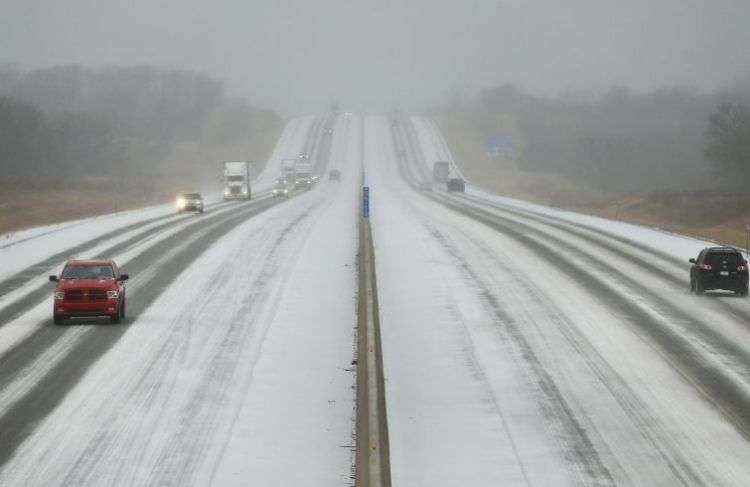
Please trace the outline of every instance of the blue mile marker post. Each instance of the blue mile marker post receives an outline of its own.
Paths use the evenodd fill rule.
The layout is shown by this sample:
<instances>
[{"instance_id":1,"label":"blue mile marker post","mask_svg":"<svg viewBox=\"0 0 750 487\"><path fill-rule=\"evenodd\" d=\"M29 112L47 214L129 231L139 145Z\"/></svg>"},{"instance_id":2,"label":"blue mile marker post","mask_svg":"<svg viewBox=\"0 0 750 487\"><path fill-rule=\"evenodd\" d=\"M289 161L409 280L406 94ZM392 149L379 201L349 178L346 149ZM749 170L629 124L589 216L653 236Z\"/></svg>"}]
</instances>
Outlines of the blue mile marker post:
<instances>
[{"instance_id":1,"label":"blue mile marker post","mask_svg":"<svg viewBox=\"0 0 750 487\"><path fill-rule=\"evenodd\" d=\"M364 218L369 218L370 209L369 206L369 187L364 185L362 194L363 198L363 204L362 209Z\"/></svg>"}]
</instances>

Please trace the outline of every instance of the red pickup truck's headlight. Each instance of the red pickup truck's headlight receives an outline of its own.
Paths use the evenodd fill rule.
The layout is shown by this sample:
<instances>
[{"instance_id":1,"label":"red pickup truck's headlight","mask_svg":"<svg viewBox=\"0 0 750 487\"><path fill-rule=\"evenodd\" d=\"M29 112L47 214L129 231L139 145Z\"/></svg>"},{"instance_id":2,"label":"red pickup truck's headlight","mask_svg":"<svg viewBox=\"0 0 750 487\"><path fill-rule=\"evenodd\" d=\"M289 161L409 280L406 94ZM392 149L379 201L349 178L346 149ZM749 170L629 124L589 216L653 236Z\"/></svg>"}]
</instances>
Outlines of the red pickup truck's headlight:
<instances>
[{"instance_id":1,"label":"red pickup truck's headlight","mask_svg":"<svg viewBox=\"0 0 750 487\"><path fill-rule=\"evenodd\" d=\"M119 296L119 292L116 290L108 290L107 293L107 298L110 299L117 299Z\"/></svg>"},{"instance_id":2,"label":"red pickup truck's headlight","mask_svg":"<svg viewBox=\"0 0 750 487\"><path fill-rule=\"evenodd\" d=\"M58 292L54 292L54 296L55 300L63 300L65 296L65 293L60 291L56 291Z\"/></svg>"}]
</instances>

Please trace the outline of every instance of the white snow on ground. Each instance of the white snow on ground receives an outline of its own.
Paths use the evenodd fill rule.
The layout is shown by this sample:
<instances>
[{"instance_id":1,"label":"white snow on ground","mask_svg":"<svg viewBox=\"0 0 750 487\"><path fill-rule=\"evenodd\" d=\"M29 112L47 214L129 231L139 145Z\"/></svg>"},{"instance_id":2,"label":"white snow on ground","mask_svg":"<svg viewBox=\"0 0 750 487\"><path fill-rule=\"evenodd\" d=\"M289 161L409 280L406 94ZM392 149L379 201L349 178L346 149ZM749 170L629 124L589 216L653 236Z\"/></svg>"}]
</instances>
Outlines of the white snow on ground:
<instances>
[{"instance_id":1,"label":"white snow on ground","mask_svg":"<svg viewBox=\"0 0 750 487\"><path fill-rule=\"evenodd\" d=\"M95 484L244 485L349 485L353 400L351 360L355 319L356 185L359 173L355 164L345 168L342 183L322 183L313 190L251 218L215 244L181 274L173 283L128 329L121 339L91 368L54 411L37 428L0 472L0 484L47 485ZM355 162L348 122L338 123L333 151L339 159Z\"/></svg>"},{"instance_id":2,"label":"white snow on ground","mask_svg":"<svg viewBox=\"0 0 750 487\"><path fill-rule=\"evenodd\" d=\"M122 253L108 255L127 272L127 262L193 222L196 215L174 215L174 209L170 204L142 209L144 216L139 216L137 210L59 225L65 232L51 231L59 227L40 227L39 231L30 230L25 239L17 240L17 244L0 250L0 256L6 255L15 260L4 262L0 271L0 279L28 265L43 259L52 254L82 243L116 229L121 225L127 225L162 215L157 221L117 235L86 251L77 254L69 253L68 258L91 258L136 235L171 221L181 223L153 233ZM279 140L266 168L259 176L262 186L267 180L273 182L279 170L278 159L299 150L304 147L309 127L315 117L300 117L290 121ZM50 303L45 302L28 311L0 329L0 356L4 353L35 332L39 326L46 326L45 320L50 314ZM10 292L0 296L0 317L6 308L41 287L48 286L46 271L35 278ZM208 206L206 217L233 211L233 204ZM62 359L66 347L71 344L66 342L57 344L49 354ZM33 372L38 377L44 371L54 367L55 361L47 361ZM54 265L52 272L57 274L66 258ZM135 276L134 280L128 286L133 288L143 276ZM29 326L29 323L38 323L38 326ZM182 247L190 242L184 241ZM0 396L0 402L5 400Z\"/></svg>"},{"instance_id":3,"label":"white snow on ground","mask_svg":"<svg viewBox=\"0 0 750 487\"><path fill-rule=\"evenodd\" d=\"M745 485L750 477L750 450L745 440L672 360L666 359L630 317L599 301L591 290L547 263L525 246L494 229L434 204L401 182L387 145L388 127L375 119L367 166L376 249L394 487L395 485L672 485L678 484ZM685 291L638 270L636 265L556 229L497 211L517 222L522 233L525 225L570 242L584 258L547 242L547 253L591 274L601 285L651 316L655 326L672 329L682 324L651 299L658 295L706 323L720 324L722 334L746 344L749 330L735 318L711 319L714 303L695 303ZM661 285L661 293L652 294L599 271L585 255L609 262L656 290ZM723 360L695 330L682 330L707 364ZM718 368L731 375L737 366L736 379L742 388L744 368L729 357ZM650 235L658 249L669 245L675 236L657 232ZM534 237L542 246L549 239Z\"/></svg>"},{"instance_id":4,"label":"white snow on ground","mask_svg":"<svg viewBox=\"0 0 750 487\"><path fill-rule=\"evenodd\" d=\"M313 115L292 119L286 127L279 140L272 155L269 158L263 170L253 182L253 192L263 192L271 189L276 179L281 173L281 160L285 158L296 158L303 149L310 130L316 119Z\"/></svg>"},{"instance_id":5,"label":"white snow on ground","mask_svg":"<svg viewBox=\"0 0 750 487\"><path fill-rule=\"evenodd\" d=\"M0 280L5 278L47 257L128 225L159 217L167 217L174 214L175 210L173 204L163 204L154 206L52 225L34 228L0 236ZM258 194L269 190L279 173L279 160L303 145L309 128L315 117L300 117L291 120L285 128L274 151L270 157L264 169L253 183L253 192ZM210 194L206 199L208 204L215 204L221 199L220 195ZM184 216L173 218L188 218L189 214Z\"/></svg>"},{"instance_id":6,"label":"white snow on ground","mask_svg":"<svg viewBox=\"0 0 750 487\"><path fill-rule=\"evenodd\" d=\"M656 228L652 228L574 212L531 203L522 200L495 195L472 185L467 180L466 194L478 197L482 199L522 210L553 217L568 222L585 225L597 229L603 229L617 236L624 237L642 244L684 259L687 267L687 258L696 257L703 248L717 245L717 243L672 233ZM432 120L421 117L413 117L409 120L413 122L425 155L425 162L430 172L434 162L438 160L454 161L452 156L442 135Z\"/></svg>"},{"instance_id":7,"label":"white snow on ground","mask_svg":"<svg viewBox=\"0 0 750 487\"><path fill-rule=\"evenodd\" d=\"M0 280L49 256L128 225L157 217L165 217L175 213L174 206L170 204L165 204L153 207L90 218L72 223L63 223L53 226L41 227L32 230L20 232L0 245L0 260L3 264L0 268Z\"/></svg>"},{"instance_id":8,"label":"white snow on ground","mask_svg":"<svg viewBox=\"0 0 750 487\"><path fill-rule=\"evenodd\" d=\"M450 258L391 187L396 176L387 123L381 118L368 118L366 128L366 176L371 189L371 208L377 272L386 387L393 486L464 485L522 485L528 482L546 484L568 478L563 463L544 439L544 423L527 397L516 393L523 388L523 378L514 377L510 368L497 368L494 373L504 375L507 393L499 397L487 387L487 377L473 350L472 337L467 328L474 323L491 324L476 296L478 290L450 264ZM518 414L530 418L522 424L518 423Z\"/></svg>"},{"instance_id":9,"label":"white snow on ground","mask_svg":"<svg viewBox=\"0 0 750 487\"><path fill-rule=\"evenodd\" d=\"M353 356L356 284L355 279L356 226L359 172L359 125L356 117L346 117L337 124L331 158L343 172L341 183L329 182L323 190L336 192L336 199L317 219L315 226L297 257L298 263L289 280L282 306L275 317L262 355L255 368L253 381L224 450L224 456L215 471L213 482L217 485L247 485L254 481L265 486L319 485L324 486L350 485L351 449L353 445L351 422L341 421L353 414L354 367L350 365Z\"/></svg>"},{"instance_id":10,"label":"white snow on ground","mask_svg":"<svg viewBox=\"0 0 750 487\"><path fill-rule=\"evenodd\" d=\"M509 235L439 206L400 181L386 118L369 117L364 137L366 180L370 186L385 369L393 486L572 485L747 485L750 481L750 447L685 370L651 341L634 315L646 316L647 324L683 340L692 355L738 383L738 392L750 395L750 377L743 358L750 355L750 329L737 312L748 312L747 299L696 299L666 277L640 267L634 257L648 259L648 252L586 229L581 236L579 223L685 259L708 243L655 230L489 195L471 186L463 203L499 216L566 267L558 269ZM54 411L41 421L0 470L0 485L350 485L354 370L351 366L355 320L355 263L360 144L359 117L343 116L337 120L330 163L343 171L341 183L324 180L314 189L251 218L218 241L186 269L83 376ZM0 251L0 258L26 259L26 266L117 227L146 217L125 213L28 232ZM88 334L102 330L93 327L72 327L0 392L0 409L8 408ZM255 190L277 178L280 158L295 157L317 122L311 116L290 121ZM29 325L50 316L47 302L0 328L0 355L36 329ZM444 141L431 121L417 117L413 119L426 162L451 159ZM123 264L181 227L182 223L114 256ZM596 297L599 290L630 304L627 313ZM103 251L137 232L129 232L101 243L86 254ZM686 278L685 269L669 264L665 274ZM26 291L26 287L0 298L0 308ZM147 215L171 214L169 206L142 210ZM529 214L566 227L558 228L527 218ZM720 342L732 344L737 353L725 353ZM137 288L143 274L129 283ZM158 258L149 272L159 272Z\"/></svg>"}]
</instances>

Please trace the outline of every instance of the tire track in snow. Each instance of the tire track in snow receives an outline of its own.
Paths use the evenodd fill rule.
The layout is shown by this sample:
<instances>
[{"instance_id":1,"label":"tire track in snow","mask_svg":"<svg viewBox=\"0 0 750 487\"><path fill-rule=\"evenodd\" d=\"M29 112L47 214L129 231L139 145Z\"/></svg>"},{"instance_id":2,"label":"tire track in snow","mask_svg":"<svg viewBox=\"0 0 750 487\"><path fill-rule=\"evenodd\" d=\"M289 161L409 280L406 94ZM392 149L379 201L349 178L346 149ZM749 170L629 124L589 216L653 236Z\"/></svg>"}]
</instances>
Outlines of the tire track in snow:
<instances>
[{"instance_id":1,"label":"tire track in snow","mask_svg":"<svg viewBox=\"0 0 750 487\"><path fill-rule=\"evenodd\" d=\"M735 372L745 378L750 372L750 359L747 352L741 345L726 339L707 324L658 296L654 296L646 287L625 275L620 270L606 262L530 225L514 219L504 218L485 209L477 208L446 194L426 194L427 198L450 209L482 223L512 238L536 253L540 258L574 278L587 283L592 293L633 319L638 328L655 342L677 370L709 402L715 405L745 438L750 438L750 395L745 381L734 377ZM654 302L663 318L656 316L649 310L637 306L621 293L613 289L610 282L600 278L572 262L562 263L554 257L561 247L590 263L594 262L602 274L614 276L637 294ZM720 351L719 356L733 359L718 366L713 357L706 356L691 341L666 325L668 321L676 320L682 324L682 329L690 335L697 332L702 342L709 345L709 350ZM735 363L737 358L742 360L739 364ZM402 169L402 177L407 177ZM529 235L538 235L538 239Z\"/></svg>"},{"instance_id":2,"label":"tire track in snow","mask_svg":"<svg viewBox=\"0 0 750 487\"><path fill-rule=\"evenodd\" d=\"M152 239L157 239L160 235L181 227L199 227L208 223L212 220L236 209L236 207L228 207L222 205L221 210L209 212L192 221L189 217L185 218L178 218L156 226L149 228L111 246L98 251L90 258L106 258L126 252L135 247L140 246ZM0 328L10 322L16 319L29 309L48 299L51 293L49 282L42 280L40 285L31 289L15 300L3 306L0 310L3 314L0 318ZM96 245L87 247L79 252L75 249L66 251L64 260L55 260L53 265L46 267L44 272L49 273L62 267L67 260L74 256L94 250L101 245ZM25 281L21 286L32 280L38 280L42 277L38 274L34 274L32 278L28 275L24 276ZM51 262L56 256L44 262ZM120 234L128 232L124 230Z\"/></svg>"},{"instance_id":3,"label":"tire track in snow","mask_svg":"<svg viewBox=\"0 0 750 487\"><path fill-rule=\"evenodd\" d=\"M563 220L522 210L499 204L480 198L469 196L449 196L445 196L460 201L465 200L471 204L487 207L512 215L521 219L533 221L565 232L592 245L597 246L612 253L663 280L666 284L679 289L687 289L687 283L686 279L689 269L683 261L669 255L623 237L618 236L604 230L592 228L581 224L570 223ZM750 311L746 300L732 298L728 300L716 299L707 299L701 302L702 307L708 305L722 312L729 311L750 330ZM685 270L680 278L671 270L676 267ZM636 255L632 249L646 256ZM650 258L658 259L656 262Z\"/></svg>"},{"instance_id":4,"label":"tire track in snow","mask_svg":"<svg viewBox=\"0 0 750 487\"><path fill-rule=\"evenodd\" d=\"M39 381L29 388L26 394L0 416L0 431L4 432L0 439L0 464L4 463L23 439L29 434L36 422L50 412L65 395L72 384L127 331L129 323L151 304L185 267L217 240L244 220L275 205L274 200L259 200L263 203L222 219L203 229L198 238L193 239L159 267L159 271L140 287L129 292L128 305L130 317L124 325L112 326L90 326L72 349ZM37 360L42 353L63 338L69 327L47 325L38 330L5 355L0 363L0 385L7 384L14 380L23 380L19 373ZM131 263L129 269L146 272L161 257L165 249L179 246L180 242L188 239L192 231L188 228L176 234L159 246L150 248Z\"/></svg>"},{"instance_id":5,"label":"tire track in snow","mask_svg":"<svg viewBox=\"0 0 750 487\"><path fill-rule=\"evenodd\" d=\"M190 224L188 215L177 215L171 213L136 222L119 229L113 230L97 237L56 253L0 281L0 328L49 296L49 284L44 282L27 290L22 289L36 280L46 280L46 275L59 268L70 258L93 251L110 241L115 241L112 245L99 251L93 258L106 258L143 243L145 239L152 238L158 234L182 225ZM291 120L280 137L271 159L278 155L281 149L287 145L289 138L293 139L304 125L300 118ZM234 209L243 202L218 202L207 206L207 214L201 215L201 219L205 220ZM314 123L308 126L304 144L305 148L317 146L313 140L320 136L320 126L323 122L323 118L317 118ZM23 293L8 303L2 303L8 294L18 291ZM140 229L144 230L123 240L119 237L134 232ZM71 226L76 226L91 222L86 220ZM161 220L166 223L158 224ZM318 152L324 153L325 149Z\"/></svg>"},{"instance_id":6,"label":"tire track in snow","mask_svg":"<svg viewBox=\"0 0 750 487\"><path fill-rule=\"evenodd\" d=\"M457 248L434 226L426 222L422 225L442 247L469 281L474 282L480 289L479 297L488 313L494 317L494 322L499 325L498 331L502 332L503 340L512 342L518 357L522 357L523 361L517 361L517 366L529 369L528 375L532 377L544 399L540 403L545 416L555 431L560 431L565 447L560 449L561 453L573 464L582 471L583 475L580 479L585 485L614 485L614 479L599 455L585 427L576 416L550 374L546 371L533 348L524 335L521 326L512 315L490 290L490 288L472 267ZM479 362L475 359L486 386L492 389ZM495 393L491 392L496 410L502 416ZM523 462L519 456L519 463L523 466Z\"/></svg>"},{"instance_id":7,"label":"tire track in snow","mask_svg":"<svg viewBox=\"0 0 750 487\"><path fill-rule=\"evenodd\" d=\"M298 231L309 233L312 215L318 209L318 204L290 223L275 240L272 251L268 256L260 274L250 287L253 291L233 316L231 325L208 365L208 372L197 386L189 403L183 408L184 414L180 429L172 433L168 448L163 450L148 481L159 484L174 483L181 485L189 484L200 465L200 460L206 444L215 429L218 410L215 405L223 403L232 376L239 361L239 356L253 335L253 357L249 364L250 377L260 355L273 315L279 304L283 287L288 279L290 267L284 274L278 287L270 292L274 295L268 298L266 286L280 267L279 260L284 239L301 226ZM271 313L258 323L259 316L252 312L253 306L265 300L270 300ZM295 250L305 243L305 238L299 238ZM286 255L296 255L291 249ZM254 330L259 324L261 329Z\"/></svg>"},{"instance_id":8,"label":"tire track in snow","mask_svg":"<svg viewBox=\"0 0 750 487\"><path fill-rule=\"evenodd\" d=\"M665 429L658 424L658 419L649 414L649 408L639 397L623 378L604 358L588 339L562 311L552 304L550 299L524 274L510 266L482 241L470 239L488 261L501 270L503 275L511 276L515 286L519 288L518 293L527 295L539 306L544 309L547 322L553 324L565 339L567 343L588 366L589 370L616 401L646 440L657 453L674 475L677 482L682 485L708 485L691 463L682 453Z\"/></svg>"},{"instance_id":9,"label":"tire track in snow","mask_svg":"<svg viewBox=\"0 0 750 487\"><path fill-rule=\"evenodd\" d=\"M482 223L515 240L537 255L541 260L558 269L583 285L602 302L630 318L630 322L661 351L688 383L692 385L708 402L716 406L745 438L750 438L750 392L747 385L722 365L716 363L716 358L707 356L687 337L680 335L669 324L679 316L683 329L701 329L706 331L706 325L664 302L663 308L667 314L660 316L632 299L621 290L614 287L612 275L626 283L641 295L648 293L636 283L631 282L614 267L563 242L555 242L555 248L549 244L550 235L542 235L543 242L531 236L535 232L530 228L518 229L518 221L504 221L495 215L486 215L456 203L436 198L430 198L438 203L457 212ZM596 274L561 255L560 248L578 255L589 263L595 262L600 272ZM737 345L725 342L723 351L726 355L737 349ZM609 279L600 278L602 268ZM717 338L718 343L722 342L721 338Z\"/></svg>"},{"instance_id":10,"label":"tire track in snow","mask_svg":"<svg viewBox=\"0 0 750 487\"><path fill-rule=\"evenodd\" d=\"M164 417L162 411L177 385L179 367L173 363L189 359L193 328L206 325L195 320L205 316L204 308L213 302L221 302L227 292L237 291L227 284L211 288L206 296L202 296L197 308L188 308L175 318L172 330L158 351L152 353L150 362L141 369L142 375L131 387L132 391L150 390L148 394L127 410L132 412L117 411L110 414L112 424L135 425L146 434L159 424L166 429L171 424L178 425L149 475L148 483L185 485L190 484L195 471L199 469L206 444L216 431L216 418L220 412L216 405L225 403L224 398L232 384L230 380L241 362L240 351L253 349L256 360L266 331L263 327L271 321L263 321L259 330L257 308L268 305L266 300L272 299L272 309L278 305L278 296L268 298L268 294L279 293L283 287L282 281L276 289L265 289L279 266L279 254L290 253L281 242L300 228L321 203L313 207L305 210L282 229L260 236L262 251L254 253L252 258L258 269L248 280L242 279L241 289L250 290L234 308L230 318L221 317L221 323L230 323L227 327L221 326L217 332L222 336L204 343L211 349L201 351L200 365L192 364L204 373L199 382L192 384L188 401L180 406L180 418ZM76 484L99 480L95 471L114 450L139 451L134 447L123 447L121 433L118 429L104 429L89 441L89 445L66 477L64 483ZM134 465L124 466L107 482L130 483L136 479L131 471L136 466L151 463L148 458L140 458ZM229 257L214 273L216 282L236 271L237 259ZM145 411L157 411L156 416L149 418L131 417ZM238 258L246 259L247 249L239 248L236 252ZM151 442L129 434L131 442ZM153 382L154 387L149 390L148 382Z\"/></svg>"},{"instance_id":11,"label":"tire track in snow","mask_svg":"<svg viewBox=\"0 0 750 487\"><path fill-rule=\"evenodd\" d=\"M640 426L643 433L659 453L662 458L668 460L667 465L675 475L675 481L690 485L706 484L706 480L702 477L689 461L682 457L677 447L664 436L663 430L654 425L652 420L640 413L645 410L643 405L638 403L637 398L622 380L615 383L621 387L614 387L611 380L605 379L612 372L604 359L597 354L590 354L589 351L580 352L581 357L585 358L589 363L596 362L589 367L601 378L602 383L606 385L613 395L623 406L623 410L627 411L634 423ZM595 233L596 229L588 228L584 225L572 225L562 221L553 222L558 229L569 230L570 226L578 227L581 231L575 232L581 236L586 236L591 243L603 246L602 240L609 237L622 244L631 244L628 239L606 234L609 232L600 232L604 235L593 238L583 232ZM520 229L516 226L514 233L512 225L519 225L516 220L507 220L500 231L506 235L510 232L513 238L520 241L530 229L522 224ZM675 363L674 357L680 354L673 351L668 360L684 378L684 372L678 363ZM706 391L698 384L700 394L713 403L712 393L717 391ZM549 245L545 245L547 256L555 254L554 249L559 246L559 241ZM493 258L499 266L505 267L489 249L485 247L485 255ZM659 255L648 247L634 243L633 247L646 252L650 250L652 255ZM536 215L532 219L545 224L551 219L543 215ZM673 276L667 276L663 270L653 267L663 278L675 283ZM401 175L414 189L416 186L402 168ZM431 196L435 201L439 198L461 200L469 197L452 197L447 196ZM570 333L564 333L571 344L576 343L580 344L580 340L571 340ZM627 254L620 249L616 249L622 257L638 258ZM540 238L546 242L550 240L548 234ZM607 272L618 274L617 270L609 268ZM529 284L527 279L517 279L521 283ZM693 379L686 379L692 386L696 386ZM576 328L571 326L566 326L570 332ZM661 446L656 443L660 440L666 445ZM537 229L531 229L532 232L540 233ZM460 209L453 207L455 211L461 212ZM441 201L437 201L445 206L449 206ZM675 458L670 459L670 451ZM520 210L513 213L526 213ZM735 411L742 408L736 405ZM411 150L418 153L412 145ZM731 422L737 427L737 421ZM641 327L649 326L641 323ZM480 223L488 224L485 220ZM640 288L643 293L645 288ZM540 256L545 252L539 252ZM541 303L543 298L538 299ZM713 483L709 480L708 485ZM721 411L726 414L726 410ZM548 256L545 260L549 260ZM558 263L557 267L561 267Z\"/></svg>"},{"instance_id":12,"label":"tire track in snow","mask_svg":"<svg viewBox=\"0 0 750 487\"><path fill-rule=\"evenodd\" d=\"M111 348L128 329L127 323L149 306L187 265L204 252L219 239L245 220L282 202L269 198L250 201L239 211L225 215L207 224L196 233L190 227L182 229L158 244L145 250L129 263L128 270L147 275L149 279L143 279L140 288L131 289L128 294L128 308L130 317L124 325L115 326L89 327L66 355L58 354L62 358L51 367L48 363L46 374L32 385L28 382L22 382L26 393L0 414L0 464L4 464L32 431L37 423L57 406L71 387L88 369L94 362ZM24 380L19 374L36 361L46 351L61 346L67 328L48 325L41 327L0 358L0 386L9 384L14 380ZM327 144L317 155L318 159L327 158ZM308 144L313 134L311 126L307 133ZM156 272L154 263L160 263Z\"/></svg>"}]
</instances>

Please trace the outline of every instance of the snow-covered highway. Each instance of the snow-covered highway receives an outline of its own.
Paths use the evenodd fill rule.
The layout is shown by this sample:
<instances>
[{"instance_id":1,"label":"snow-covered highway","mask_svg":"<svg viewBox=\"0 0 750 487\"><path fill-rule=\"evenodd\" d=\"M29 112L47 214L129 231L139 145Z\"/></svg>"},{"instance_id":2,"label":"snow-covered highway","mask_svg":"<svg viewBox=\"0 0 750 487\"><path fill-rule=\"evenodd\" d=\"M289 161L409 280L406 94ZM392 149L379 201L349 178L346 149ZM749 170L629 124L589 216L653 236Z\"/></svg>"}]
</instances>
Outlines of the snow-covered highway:
<instances>
[{"instance_id":1,"label":"snow-covered highway","mask_svg":"<svg viewBox=\"0 0 750 487\"><path fill-rule=\"evenodd\" d=\"M263 174L256 181L256 191L278 175L278 159L310 151L321 173L335 164L343 171L342 183L325 183L286 202L262 196L246 204L224 203L210 205L203 216L173 216L172 208L150 210L126 223L122 232L107 230L108 223L125 217L99 218L24 240L5 249L27 259L32 264L6 276L0 304L3 308L0 332L0 459L3 463L0 479L2 485L201 484L211 481L244 485L253 477L265 485L286 485L300 477L322 485L344 485L350 474L350 451L353 404L351 361L354 317L353 264L356 247L354 210L359 169L348 153L357 137L350 119L338 118L334 137L323 133L324 119L304 118L291 121ZM49 284L38 287L45 274L58 272L61 258L110 255L133 277L128 290L128 320L124 327L80 322L61 327L49 323ZM277 474L294 456L300 468ZM61 233L71 233L67 251L60 249ZM45 242L50 254L34 263ZM351 294L339 302L342 288Z\"/></svg>"},{"instance_id":2,"label":"snow-covered highway","mask_svg":"<svg viewBox=\"0 0 750 487\"><path fill-rule=\"evenodd\" d=\"M395 143L397 149L380 149L367 166L373 197L373 221L378 267L390 428L392 473L395 485L745 485L750 478L750 345L750 307L747 300L725 295L697 298L687 291L687 260L710 243L496 197L469 187L466 196L414 191L427 176L431 160L452 160L440 135L428 120L415 118L393 128L383 119L370 119L380 147Z\"/></svg>"},{"instance_id":3,"label":"snow-covered highway","mask_svg":"<svg viewBox=\"0 0 750 487\"><path fill-rule=\"evenodd\" d=\"M489 194L470 184L464 196L426 188L434 160L454 161L442 136L430 119L345 115L292 119L263 171L254 181L255 200L245 203L212 202L203 216L176 215L168 205L19 232L0 246L0 485L352 485L354 461L358 221L362 179L369 186L392 482L396 486L613 485L750 485L750 302L726 295L696 297L688 292L687 260L710 243L646 228L548 208ZM71 257L110 257L128 273L128 319L120 326L82 320L61 327L51 324L50 284L45 279ZM310 152L322 182L289 200L268 196L282 158ZM329 169L341 170L341 182L324 177Z\"/></svg>"}]
</instances>

